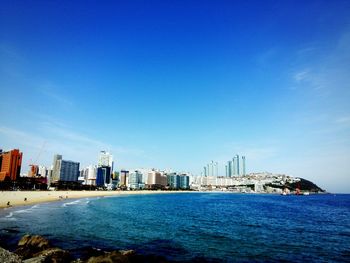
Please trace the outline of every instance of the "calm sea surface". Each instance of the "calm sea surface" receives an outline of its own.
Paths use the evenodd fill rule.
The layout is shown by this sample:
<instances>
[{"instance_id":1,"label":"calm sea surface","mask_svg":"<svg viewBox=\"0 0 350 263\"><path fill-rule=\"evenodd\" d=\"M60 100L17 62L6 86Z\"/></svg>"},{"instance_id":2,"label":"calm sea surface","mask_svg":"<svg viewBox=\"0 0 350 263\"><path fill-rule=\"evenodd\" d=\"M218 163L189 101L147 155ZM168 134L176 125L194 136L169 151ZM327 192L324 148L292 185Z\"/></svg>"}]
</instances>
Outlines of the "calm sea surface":
<instances>
[{"instance_id":1,"label":"calm sea surface","mask_svg":"<svg viewBox=\"0 0 350 263\"><path fill-rule=\"evenodd\" d=\"M315 262L326 261L350 262L350 195L320 195L298 196L262 195L214 193L181 193L179 194L165 194L135 195L107 198L93 198L73 200L0 210L0 246L11 248L23 234L28 233L46 236L56 245L63 248L77 251L81 248L90 246L107 250L124 249L136 249L139 253L165 256L168 260L183 261L189 260L208 261L311 261Z\"/></svg>"}]
</instances>

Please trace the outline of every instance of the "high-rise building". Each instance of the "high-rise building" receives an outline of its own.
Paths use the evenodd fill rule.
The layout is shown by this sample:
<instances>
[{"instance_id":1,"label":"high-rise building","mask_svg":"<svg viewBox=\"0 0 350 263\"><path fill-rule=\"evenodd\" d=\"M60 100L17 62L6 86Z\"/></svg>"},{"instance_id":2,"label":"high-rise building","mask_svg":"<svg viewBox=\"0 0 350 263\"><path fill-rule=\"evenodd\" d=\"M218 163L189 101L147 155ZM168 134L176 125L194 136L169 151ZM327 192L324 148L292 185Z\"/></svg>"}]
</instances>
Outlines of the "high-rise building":
<instances>
[{"instance_id":1,"label":"high-rise building","mask_svg":"<svg viewBox=\"0 0 350 263\"><path fill-rule=\"evenodd\" d=\"M167 174L167 182L168 186L172 189L179 189L180 187L180 176L178 174L174 173L171 173Z\"/></svg>"},{"instance_id":2,"label":"high-rise building","mask_svg":"<svg viewBox=\"0 0 350 263\"><path fill-rule=\"evenodd\" d=\"M168 181L167 180L167 176L162 172L153 170L148 172L147 187L150 188L161 188L167 186Z\"/></svg>"},{"instance_id":3,"label":"high-rise building","mask_svg":"<svg viewBox=\"0 0 350 263\"><path fill-rule=\"evenodd\" d=\"M118 171L114 171L112 174L112 184L116 186L119 184L120 177L120 173Z\"/></svg>"},{"instance_id":4,"label":"high-rise building","mask_svg":"<svg viewBox=\"0 0 350 263\"><path fill-rule=\"evenodd\" d=\"M189 176L186 174L169 173L171 174L167 174L167 182L168 186L172 189L189 189Z\"/></svg>"},{"instance_id":5,"label":"high-rise building","mask_svg":"<svg viewBox=\"0 0 350 263\"><path fill-rule=\"evenodd\" d=\"M228 170L227 177L232 177L233 173L233 168L232 161L228 161L227 166L228 167L227 170Z\"/></svg>"},{"instance_id":6,"label":"high-rise building","mask_svg":"<svg viewBox=\"0 0 350 263\"><path fill-rule=\"evenodd\" d=\"M246 160L245 156L242 156L242 175L246 175Z\"/></svg>"},{"instance_id":7,"label":"high-rise building","mask_svg":"<svg viewBox=\"0 0 350 263\"><path fill-rule=\"evenodd\" d=\"M128 185L130 189L140 189L144 188L144 184L142 182L142 173L136 170L136 171L133 172L129 174L129 183Z\"/></svg>"},{"instance_id":8,"label":"high-rise building","mask_svg":"<svg viewBox=\"0 0 350 263\"><path fill-rule=\"evenodd\" d=\"M99 154L98 163L98 167L96 181L96 185L98 186L102 186L102 181L104 186L111 183L111 179L113 170L113 157L110 153L105 151L101 151Z\"/></svg>"},{"instance_id":9,"label":"high-rise building","mask_svg":"<svg viewBox=\"0 0 350 263\"><path fill-rule=\"evenodd\" d=\"M184 189L189 189L189 176L185 174L183 174L179 176L180 180L180 189L186 190Z\"/></svg>"},{"instance_id":10,"label":"high-rise building","mask_svg":"<svg viewBox=\"0 0 350 263\"><path fill-rule=\"evenodd\" d=\"M52 176L50 181L51 183L59 181L76 182L78 179L80 172L79 174L79 169L80 163L71 161L63 160L61 155L56 154L55 156L54 154L53 167Z\"/></svg>"},{"instance_id":11,"label":"high-rise building","mask_svg":"<svg viewBox=\"0 0 350 263\"><path fill-rule=\"evenodd\" d=\"M22 159L22 152L20 152L18 148L7 152L3 152L1 149L0 156L0 181L9 180L15 181L19 178L21 169Z\"/></svg>"},{"instance_id":12,"label":"high-rise building","mask_svg":"<svg viewBox=\"0 0 350 263\"><path fill-rule=\"evenodd\" d=\"M123 187L127 187L129 179L129 171L125 170L121 170L120 175L119 186Z\"/></svg>"},{"instance_id":13,"label":"high-rise building","mask_svg":"<svg viewBox=\"0 0 350 263\"><path fill-rule=\"evenodd\" d=\"M236 166L237 160L236 162L236 158L235 156L232 160L232 165L231 176L235 176L237 173L236 169L237 165Z\"/></svg>"},{"instance_id":14,"label":"high-rise building","mask_svg":"<svg viewBox=\"0 0 350 263\"><path fill-rule=\"evenodd\" d=\"M60 176L61 164L62 159L62 155L55 154L54 156L53 163L52 177L50 181L51 182L59 181Z\"/></svg>"},{"instance_id":15,"label":"high-rise building","mask_svg":"<svg viewBox=\"0 0 350 263\"><path fill-rule=\"evenodd\" d=\"M87 184L90 185L96 185L97 169L97 167L93 165L89 165L87 169L88 169L87 176Z\"/></svg>"},{"instance_id":16,"label":"high-rise building","mask_svg":"<svg viewBox=\"0 0 350 263\"><path fill-rule=\"evenodd\" d=\"M235 156L236 160L236 175L239 176L240 174L240 166L239 155L238 154Z\"/></svg>"},{"instance_id":17,"label":"high-rise building","mask_svg":"<svg viewBox=\"0 0 350 263\"><path fill-rule=\"evenodd\" d=\"M107 166L101 166L97 168L96 182L96 186L105 186L111 182L111 167Z\"/></svg>"},{"instance_id":18,"label":"high-rise building","mask_svg":"<svg viewBox=\"0 0 350 263\"><path fill-rule=\"evenodd\" d=\"M113 168L113 156L108 152L104 151L100 151L98 161L98 166L107 166L111 167L112 170Z\"/></svg>"},{"instance_id":19,"label":"high-rise building","mask_svg":"<svg viewBox=\"0 0 350 263\"><path fill-rule=\"evenodd\" d=\"M78 181L79 173L79 169L80 163L71 161L61 160L61 165L59 181L74 182Z\"/></svg>"},{"instance_id":20,"label":"high-rise building","mask_svg":"<svg viewBox=\"0 0 350 263\"><path fill-rule=\"evenodd\" d=\"M233 157L232 161L228 161L227 167L228 172L226 172L230 175L229 177L235 176L246 175L246 157L244 156L240 157L242 158L242 162L240 162L240 158L238 154L237 154Z\"/></svg>"}]
</instances>

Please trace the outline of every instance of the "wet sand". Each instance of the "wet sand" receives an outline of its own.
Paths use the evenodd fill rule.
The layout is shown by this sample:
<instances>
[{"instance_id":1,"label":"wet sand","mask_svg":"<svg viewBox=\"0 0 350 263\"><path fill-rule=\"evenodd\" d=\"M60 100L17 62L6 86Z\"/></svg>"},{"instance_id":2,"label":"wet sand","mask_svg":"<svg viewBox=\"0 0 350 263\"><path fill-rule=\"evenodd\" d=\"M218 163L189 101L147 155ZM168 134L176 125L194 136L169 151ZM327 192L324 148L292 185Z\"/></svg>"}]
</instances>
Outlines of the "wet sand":
<instances>
[{"instance_id":1,"label":"wet sand","mask_svg":"<svg viewBox=\"0 0 350 263\"><path fill-rule=\"evenodd\" d=\"M79 198L91 197L106 196L134 195L135 194L153 194L176 193L183 193L188 191L0 191L0 208L3 208L11 206L19 206L35 204L39 203L57 201L66 199Z\"/></svg>"}]
</instances>

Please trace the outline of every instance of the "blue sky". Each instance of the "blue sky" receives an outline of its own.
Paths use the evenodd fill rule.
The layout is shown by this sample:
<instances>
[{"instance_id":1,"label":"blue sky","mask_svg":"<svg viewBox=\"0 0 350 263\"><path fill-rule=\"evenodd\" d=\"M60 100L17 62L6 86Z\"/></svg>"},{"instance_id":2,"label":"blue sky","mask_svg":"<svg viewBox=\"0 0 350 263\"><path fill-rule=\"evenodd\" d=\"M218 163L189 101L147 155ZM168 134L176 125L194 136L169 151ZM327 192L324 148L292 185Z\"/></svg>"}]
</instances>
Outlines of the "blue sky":
<instances>
[{"instance_id":1,"label":"blue sky","mask_svg":"<svg viewBox=\"0 0 350 263\"><path fill-rule=\"evenodd\" d=\"M54 153L62 153L64 158L82 162L82 166L96 163L99 149L113 152L117 168L147 167L168 168L200 174L202 167L211 160L219 162L220 172L224 174L224 164L236 153L246 155L248 172L272 171L306 178L333 192L350 192L350 1L35 1L0 1L0 146L4 149L20 148L24 154L23 172L26 172L28 163L34 161L46 165L51 165Z\"/></svg>"}]
</instances>

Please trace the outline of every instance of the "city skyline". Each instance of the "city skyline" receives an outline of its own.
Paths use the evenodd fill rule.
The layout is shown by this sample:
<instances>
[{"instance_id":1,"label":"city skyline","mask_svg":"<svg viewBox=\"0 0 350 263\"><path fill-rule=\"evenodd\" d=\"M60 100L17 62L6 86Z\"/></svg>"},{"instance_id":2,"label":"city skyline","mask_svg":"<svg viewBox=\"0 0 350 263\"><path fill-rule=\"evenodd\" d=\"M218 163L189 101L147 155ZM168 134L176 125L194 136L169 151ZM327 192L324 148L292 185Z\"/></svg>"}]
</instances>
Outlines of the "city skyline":
<instances>
[{"instance_id":1,"label":"city skyline","mask_svg":"<svg viewBox=\"0 0 350 263\"><path fill-rule=\"evenodd\" d=\"M248 158L247 173L267 171L286 174L311 180L331 192L350 192L350 104L350 2L334 1L283 2L267 1L232 2L228 1L167 1L89 2L74 1L70 3L39 1L33 3L18 1L3 1L0 5L0 111L0 146L3 150L20 149L23 153L22 168L25 172L32 161L47 166L52 165L52 156L58 152L67 159L79 161L82 167L96 163L98 153L103 150L111 153L116 167L158 167L184 170L200 175L205 164L212 160L219 162L218 175L225 175L225 164L237 153Z\"/></svg>"}]
</instances>

